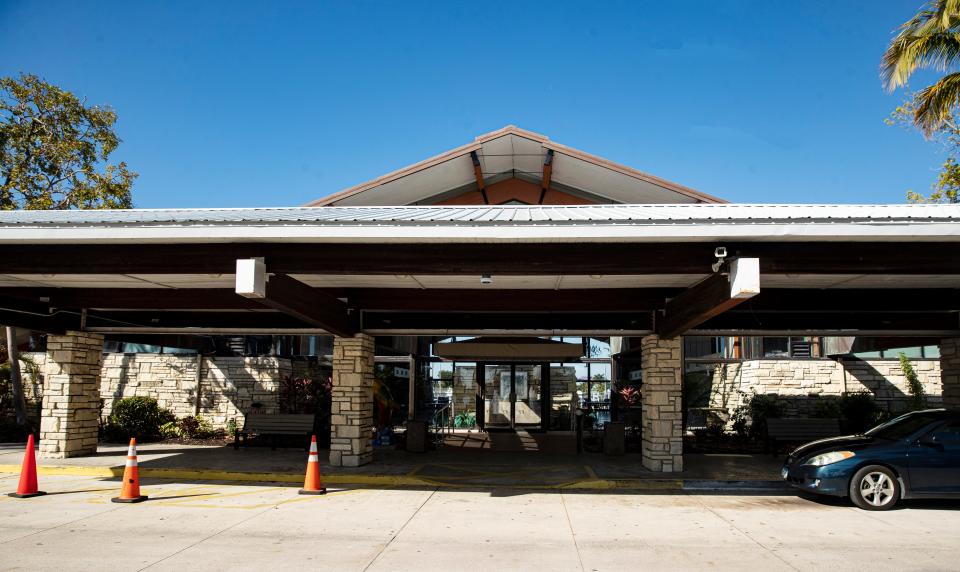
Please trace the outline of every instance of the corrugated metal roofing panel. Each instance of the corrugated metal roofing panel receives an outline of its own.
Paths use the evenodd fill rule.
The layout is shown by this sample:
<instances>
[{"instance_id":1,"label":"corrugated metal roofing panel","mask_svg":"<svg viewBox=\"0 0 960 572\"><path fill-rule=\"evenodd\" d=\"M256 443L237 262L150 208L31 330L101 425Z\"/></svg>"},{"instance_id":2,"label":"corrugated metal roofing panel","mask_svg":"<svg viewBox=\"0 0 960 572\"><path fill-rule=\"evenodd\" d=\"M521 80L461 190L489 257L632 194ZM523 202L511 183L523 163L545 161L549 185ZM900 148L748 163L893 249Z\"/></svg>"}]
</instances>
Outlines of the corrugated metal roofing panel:
<instances>
[{"instance_id":1,"label":"corrugated metal roofing panel","mask_svg":"<svg viewBox=\"0 0 960 572\"><path fill-rule=\"evenodd\" d=\"M308 224L421 224L426 222L455 225L491 224L495 225L564 223L641 224L732 222L775 223L805 222L810 223L851 222L880 223L891 221L960 221L960 205L770 205L730 204L672 204L660 205L494 206L314 207L229 209L189 209L57 211L0 211L0 226L39 225L64 226L250 224L293 223Z\"/></svg>"}]
</instances>

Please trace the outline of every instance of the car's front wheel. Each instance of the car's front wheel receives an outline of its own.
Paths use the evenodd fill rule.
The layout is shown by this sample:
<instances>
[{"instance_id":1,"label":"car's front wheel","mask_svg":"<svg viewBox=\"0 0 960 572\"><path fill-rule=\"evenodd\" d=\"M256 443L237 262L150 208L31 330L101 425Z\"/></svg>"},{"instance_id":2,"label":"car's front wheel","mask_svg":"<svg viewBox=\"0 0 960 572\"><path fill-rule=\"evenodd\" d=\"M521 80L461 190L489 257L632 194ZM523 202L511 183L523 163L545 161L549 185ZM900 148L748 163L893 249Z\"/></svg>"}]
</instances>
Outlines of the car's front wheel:
<instances>
[{"instance_id":1,"label":"car's front wheel","mask_svg":"<svg viewBox=\"0 0 960 572\"><path fill-rule=\"evenodd\" d=\"M876 511L889 510L896 504L900 497L900 484L893 472L885 467L876 465L862 468L855 474L850 483L850 498L855 505L862 509Z\"/></svg>"}]
</instances>

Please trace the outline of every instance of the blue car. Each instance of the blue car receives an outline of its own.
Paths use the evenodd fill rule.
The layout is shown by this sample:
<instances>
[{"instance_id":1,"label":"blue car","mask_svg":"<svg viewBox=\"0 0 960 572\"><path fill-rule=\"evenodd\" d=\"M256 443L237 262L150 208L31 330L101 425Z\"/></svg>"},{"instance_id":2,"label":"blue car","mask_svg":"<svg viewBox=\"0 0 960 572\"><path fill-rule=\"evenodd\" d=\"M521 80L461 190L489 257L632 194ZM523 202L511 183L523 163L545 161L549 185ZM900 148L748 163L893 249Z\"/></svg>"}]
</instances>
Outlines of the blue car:
<instances>
[{"instance_id":1,"label":"blue car","mask_svg":"<svg viewBox=\"0 0 960 572\"><path fill-rule=\"evenodd\" d=\"M937 409L907 413L871 429L863 434L823 439L803 445L789 454L780 475L791 485L805 492L850 498L855 505L866 510L889 510L901 499L924 498L960 498L960 412Z\"/></svg>"}]
</instances>

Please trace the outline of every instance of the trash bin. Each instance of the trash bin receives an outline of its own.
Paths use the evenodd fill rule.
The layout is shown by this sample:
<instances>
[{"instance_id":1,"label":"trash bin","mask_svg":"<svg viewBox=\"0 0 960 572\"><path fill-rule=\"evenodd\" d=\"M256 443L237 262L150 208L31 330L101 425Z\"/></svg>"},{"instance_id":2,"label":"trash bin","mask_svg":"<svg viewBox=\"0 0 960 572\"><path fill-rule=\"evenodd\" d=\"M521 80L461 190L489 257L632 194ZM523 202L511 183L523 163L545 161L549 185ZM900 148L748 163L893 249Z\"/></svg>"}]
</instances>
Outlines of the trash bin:
<instances>
[{"instance_id":1,"label":"trash bin","mask_svg":"<svg viewBox=\"0 0 960 572\"><path fill-rule=\"evenodd\" d=\"M426 421L407 421L406 426L406 450L409 452L423 453L427 451L428 439L428 429Z\"/></svg>"},{"instance_id":2,"label":"trash bin","mask_svg":"<svg viewBox=\"0 0 960 572\"><path fill-rule=\"evenodd\" d=\"M604 435L603 450L606 455L621 455L625 454L625 424L622 422L606 422L604 425Z\"/></svg>"}]
</instances>

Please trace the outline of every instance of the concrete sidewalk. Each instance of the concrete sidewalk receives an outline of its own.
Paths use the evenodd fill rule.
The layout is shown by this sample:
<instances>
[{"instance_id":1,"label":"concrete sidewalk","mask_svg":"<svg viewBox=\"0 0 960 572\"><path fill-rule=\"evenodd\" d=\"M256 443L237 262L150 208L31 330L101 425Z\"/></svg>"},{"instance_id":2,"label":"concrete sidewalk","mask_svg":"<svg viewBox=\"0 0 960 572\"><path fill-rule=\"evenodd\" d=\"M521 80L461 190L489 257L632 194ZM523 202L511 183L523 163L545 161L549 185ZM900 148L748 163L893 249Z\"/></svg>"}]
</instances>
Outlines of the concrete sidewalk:
<instances>
[{"instance_id":1,"label":"concrete sidewalk","mask_svg":"<svg viewBox=\"0 0 960 572\"><path fill-rule=\"evenodd\" d=\"M201 571L252 570L411 571L536 570L540 571L699 570L817 571L822 570L956 570L960 549L954 534L960 525L960 504L947 501L907 501L899 510L872 514L833 500L800 498L795 495L607 492L560 490L334 487L324 496L298 496L296 486L205 482L201 484L148 478L141 489L150 498L142 504L113 504L119 484L91 477L45 476L41 482L48 495L27 500L0 496L0 570L140 570ZM16 487L16 475L0 476L0 490Z\"/></svg>"},{"instance_id":2,"label":"concrete sidewalk","mask_svg":"<svg viewBox=\"0 0 960 572\"><path fill-rule=\"evenodd\" d=\"M325 482L335 484L460 488L509 487L538 488L651 490L656 489L741 489L779 487L780 459L758 455L685 455L686 470L680 473L654 473L641 468L639 454L614 457L597 454L566 454L444 450L418 454L390 449L377 449L373 464L357 468L331 467L326 461L325 451L321 451L321 468ZM297 482L303 479L307 454L299 449L271 449L260 447L236 450L229 446L208 446L150 443L137 446L141 477L254 482ZM97 455L59 460L39 459L40 474L102 477L118 477L122 475L127 446L102 444ZM0 473L18 472L23 450L21 444L2 444L0 448Z\"/></svg>"}]
</instances>

